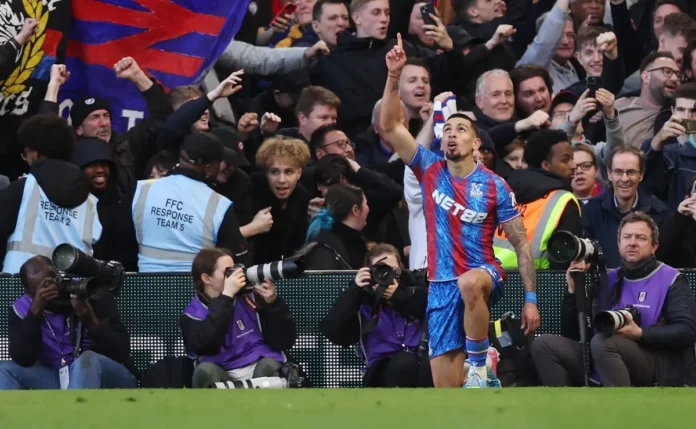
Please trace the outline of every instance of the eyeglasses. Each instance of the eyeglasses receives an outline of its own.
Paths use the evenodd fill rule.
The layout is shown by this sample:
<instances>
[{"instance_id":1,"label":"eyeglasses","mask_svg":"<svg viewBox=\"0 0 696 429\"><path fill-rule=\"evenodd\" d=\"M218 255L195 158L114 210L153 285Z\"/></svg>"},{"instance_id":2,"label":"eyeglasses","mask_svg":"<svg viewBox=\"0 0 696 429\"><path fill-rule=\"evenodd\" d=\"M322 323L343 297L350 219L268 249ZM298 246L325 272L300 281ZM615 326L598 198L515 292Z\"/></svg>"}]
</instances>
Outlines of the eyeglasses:
<instances>
[{"instance_id":1,"label":"eyeglasses","mask_svg":"<svg viewBox=\"0 0 696 429\"><path fill-rule=\"evenodd\" d=\"M633 179L637 178L639 176L640 172L639 170L632 170L614 169L610 171L614 177L618 179L621 179L624 175L625 174L628 178Z\"/></svg>"},{"instance_id":2,"label":"eyeglasses","mask_svg":"<svg viewBox=\"0 0 696 429\"><path fill-rule=\"evenodd\" d=\"M590 170L593 166L594 168L594 163L590 161L586 162L584 162L576 164L576 170L579 169L586 172Z\"/></svg>"},{"instance_id":3,"label":"eyeglasses","mask_svg":"<svg viewBox=\"0 0 696 429\"><path fill-rule=\"evenodd\" d=\"M562 111L558 110L553 112L552 117L553 119L557 119L564 120L570 116L568 115L572 112L570 110L566 111Z\"/></svg>"},{"instance_id":4,"label":"eyeglasses","mask_svg":"<svg viewBox=\"0 0 696 429\"><path fill-rule=\"evenodd\" d=\"M355 149L355 143L349 140L339 140L332 142L321 146L321 148L323 148L336 144L339 149L344 150L345 150L347 146L349 146L353 149Z\"/></svg>"},{"instance_id":5,"label":"eyeglasses","mask_svg":"<svg viewBox=\"0 0 696 429\"><path fill-rule=\"evenodd\" d=\"M680 80L682 79L682 75L680 71L672 69L668 67L657 67L659 68L649 69L651 70L646 70L647 72L662 71L663 75L668 79L675 75L676 79Z\"/></svg>"}]
</instances>

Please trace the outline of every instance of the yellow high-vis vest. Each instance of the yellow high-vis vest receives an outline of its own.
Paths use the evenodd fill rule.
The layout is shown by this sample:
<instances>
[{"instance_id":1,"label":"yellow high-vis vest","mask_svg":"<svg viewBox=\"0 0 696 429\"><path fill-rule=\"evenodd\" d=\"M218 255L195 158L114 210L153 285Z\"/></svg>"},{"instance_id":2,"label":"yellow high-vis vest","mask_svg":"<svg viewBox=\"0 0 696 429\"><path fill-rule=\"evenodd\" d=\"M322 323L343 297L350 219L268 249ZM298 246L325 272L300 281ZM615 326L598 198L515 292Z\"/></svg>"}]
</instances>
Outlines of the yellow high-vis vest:
<instances>
[{"instance_id":1,"label":"yellow high-vis vest","mask_svg":"<svg viewBox=\"0 0 696 429\"><path fill-rule=\"evenodd\" d=\"M580 211L580 205L576 197L570 192L562 190L555 190L542 198L527 204L519 206L522 216L528 239L531 244L536 269L550 269L550 263L547 252L548 240L556 229L562 214L566 207L571 201L577 205ZM493 246L495 255L504 270L518 268L517 256L514 248L507 238L500 225L496 230Z\"/></svg>"}]
</instances>

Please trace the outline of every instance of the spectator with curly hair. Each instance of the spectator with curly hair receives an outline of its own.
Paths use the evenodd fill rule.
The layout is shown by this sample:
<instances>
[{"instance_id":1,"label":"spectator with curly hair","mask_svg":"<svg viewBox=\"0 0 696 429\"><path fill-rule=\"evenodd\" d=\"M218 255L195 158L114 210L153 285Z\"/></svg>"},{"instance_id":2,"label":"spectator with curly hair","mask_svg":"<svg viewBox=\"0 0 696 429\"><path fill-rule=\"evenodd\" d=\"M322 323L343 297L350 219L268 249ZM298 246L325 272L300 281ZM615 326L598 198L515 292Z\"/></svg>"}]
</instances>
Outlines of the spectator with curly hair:
<instances>
[{"instance_id":1,"label":"spectator with curly hair","mask_svg":"<svg viewBox=\"0 0 696 429\"><path fill-rule=\"evenodd\" d=\"M307 227L307 210L311 197L308 191L298 183L303 169L310 158L309 148L302 140L274 137L266 140L260 147L256 155L256 165L262 171L252 174L252 206L255 213L264 210L272 217L272 222L266 223L271 227L262 233L254 236L252 242L255 263L263 263L277 260L290 256L303 245Z\"/></svg>"}]
</instances>

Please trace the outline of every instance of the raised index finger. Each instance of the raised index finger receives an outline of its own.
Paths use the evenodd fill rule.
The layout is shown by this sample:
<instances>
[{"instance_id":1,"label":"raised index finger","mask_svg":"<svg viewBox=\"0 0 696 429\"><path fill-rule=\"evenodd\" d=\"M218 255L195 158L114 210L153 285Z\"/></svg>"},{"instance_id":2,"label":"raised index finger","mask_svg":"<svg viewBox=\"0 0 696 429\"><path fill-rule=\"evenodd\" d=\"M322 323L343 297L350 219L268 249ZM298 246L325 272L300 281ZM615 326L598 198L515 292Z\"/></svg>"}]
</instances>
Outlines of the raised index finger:
<instances>
[{"instance_id":1,"label":"raised index finger","mask_svg":"<svg viewBox=\"0 0 696 429\"><path fill-rule=\"evenodd\" d=\"M397 46L401 48L403 48L402 38L400 33L397 33Z\"/></svg>"}]
</instances>

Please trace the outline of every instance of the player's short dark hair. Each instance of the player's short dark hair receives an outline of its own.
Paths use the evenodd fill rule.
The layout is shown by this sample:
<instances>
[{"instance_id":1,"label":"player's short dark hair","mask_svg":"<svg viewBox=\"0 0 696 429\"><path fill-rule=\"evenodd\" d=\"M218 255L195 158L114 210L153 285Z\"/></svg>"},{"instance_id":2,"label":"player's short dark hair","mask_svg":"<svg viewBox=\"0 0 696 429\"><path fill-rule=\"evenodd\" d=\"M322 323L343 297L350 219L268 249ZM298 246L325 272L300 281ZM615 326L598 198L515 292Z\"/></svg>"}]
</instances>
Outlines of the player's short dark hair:
<instances>
[{"instance_id":1,"label":"player's short dark hair","mask_svg":"<svg viewBox=\"0 0 696 429\"><path fill-rule=\"evenodd\" d=\"M541 77L546 85L550 93L552 93L553 87L553 81L547 69L543 67L533 64L526 64L514 68L509 74L513 84L514 93L516 97L522 82L537 77Z\"/></svg>"},{"instance_id":2,"label":"player's short dark hair","mask_svg":"<svg viewBox=\"0 0 696 429\"><path fill-rule=\"evenodd\" d=\"M452 8L456 15L464 19L469 20L469 17L466 11L467 9L476 5L477 0L451 0Z\"/></svg>"},{"instance_id":3,"label":"player's short dark hair","mask_svg":"<svg viewBox=\"0 0 696 429\"><path fill-rule=\"evenodd\" d=\"M327 154L315 164L314 171L314 177L316 185L332 186L340 183L344 177L347 181L351 170L350 165L345 157L339 154Z\"/></svg>"},{"instance_id":4,"label":"player's short dark hair","mask_svg":"<svg viewBox=\"0 0 696 429\"><path fill-rule=\"evenodd\" d=\"M18 131L18 142L21 147L34 150L39 154L51 159L70 161L76 145L76 136L73 130L64 118L53 114L39 114L31 117L23 122Z\"/></svg>"},{"instance_id":5,"label":"player's short dark hair","mask_svg":"<svg viewBox=\"0 0 696 429\"><path fill-rule=\"evenodd\" d=\"M346 6L346 10L348 8L344 0L318 0L315 4L312 12L314 21L320 21L323 11L323 6L327 4L340 4Z\"/></svg>"},{"instance_id":6,"label":"player's short dark hair","mask_svg":"<svg viewBox=\"0 0 696 429\"><path fill-rule=\"evenodd\" d=\"M475 133L475 137L479 138L480 134L479 129L475 121L465 114L460 112L454 112L456 113L450 115L445 122L445 124L451 119L457 118L461 118L466 120L469 122L471 130Z\"/></svg>"},{"instance_id":7,"label":"player's short dark hair","mask_svg":"<svg viewBox=\"0 0 696 429\"><path fill-rule=\"evenodd\" d=\"M657 59L662 58L668 58L674 60L673 56L670 52L664 51L653 51L644 58L640 65L640 71L641 73L654 63Z\"/></svg>"},{"instance_id":8,"label":"player's short dark hair","mask_svg":"<svg viewBox=\"0 0 696 429\"><path fill-rule=\"evenodd\" d=\"M524 159L530 168L542 168L543 161L551 161L552 155L552 148L557 144L565 142L568 143L569 140L565 132L558 130L546 129L542 129L535 132L527 139L524 151Z\"/></svg>"}]
</instances>

